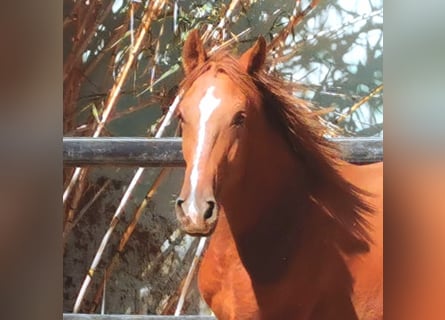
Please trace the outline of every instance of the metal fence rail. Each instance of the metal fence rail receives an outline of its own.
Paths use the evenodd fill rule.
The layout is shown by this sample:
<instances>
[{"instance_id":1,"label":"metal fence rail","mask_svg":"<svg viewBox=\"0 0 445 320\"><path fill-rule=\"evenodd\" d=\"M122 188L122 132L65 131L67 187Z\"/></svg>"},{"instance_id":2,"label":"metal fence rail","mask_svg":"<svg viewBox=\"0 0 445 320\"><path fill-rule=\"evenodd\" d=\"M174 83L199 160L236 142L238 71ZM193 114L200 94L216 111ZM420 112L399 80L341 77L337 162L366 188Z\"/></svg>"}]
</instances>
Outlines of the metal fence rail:
<instances>
[{"instance_id":1,"label":"metal fence rail","mask_svg":"<svg viewBox=\"0 0 445 320\"><path fill-rule=\"evenodd\" d=\"M63 313L63 320L216 320L216 318L211 316L188 315L176 316L167 316L145 315L107 315L87 314L83 314Z\"/></svg>"},{"instance_id":2,"label":"metal fence rail","mask_svg":"<svg viewBox=\"0 0 445 320\"><path fill-rule=\"evenodd\" d=\"M114 138L65 137L63 140L63 157L64 165L69 166L129 166L152 167L181 167L185 165L182 153L181 142L181 138L164 138L156 139L124 137ZM380 138L332 138L334 142L338 143L344 159L350 162L357 163L369 163L383 161L383 140Z\"/></svg>"}]
</instances>

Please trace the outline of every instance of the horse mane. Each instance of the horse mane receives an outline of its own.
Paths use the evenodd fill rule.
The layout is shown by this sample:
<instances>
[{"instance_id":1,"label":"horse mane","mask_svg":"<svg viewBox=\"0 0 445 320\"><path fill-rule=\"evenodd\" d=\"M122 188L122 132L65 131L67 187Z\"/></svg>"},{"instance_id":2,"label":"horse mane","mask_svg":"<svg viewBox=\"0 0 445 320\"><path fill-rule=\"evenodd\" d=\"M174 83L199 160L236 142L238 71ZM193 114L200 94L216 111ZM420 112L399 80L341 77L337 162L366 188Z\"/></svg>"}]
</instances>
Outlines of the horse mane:
<instances>
[{"instance_id":1,"label":"horse mane","mask_svg":"<svg viewBox=\"0 0 445 320\"><path fill-rule=\"evenodd\" d=\"M293 152L297 160L301 162L305 169L308 179L308 195L313 203L321 209L320 219L325 231L328 230L327 239L332 239L337 247L346 254L368 251L369 245L372 241L368 233L369 226L364 216L373 212L373 208L362 197L370 194L347 181L339 172L338 167L342 162L339 150L335 144L324 137L324 128L317 117L317 113L310 111L307 101L295 97L292 93L302 87L285 81L279 75L267 73L264 68L252 75L245 73L236 59L227 51L221 50L209 57L207 61L187 75L181 84L181 88L185 91L190 88L194 81L210 69L227 74L237 85L250 101L262 98L264 111L271 124L284 138Z\"/></svg>"}]
</instances>

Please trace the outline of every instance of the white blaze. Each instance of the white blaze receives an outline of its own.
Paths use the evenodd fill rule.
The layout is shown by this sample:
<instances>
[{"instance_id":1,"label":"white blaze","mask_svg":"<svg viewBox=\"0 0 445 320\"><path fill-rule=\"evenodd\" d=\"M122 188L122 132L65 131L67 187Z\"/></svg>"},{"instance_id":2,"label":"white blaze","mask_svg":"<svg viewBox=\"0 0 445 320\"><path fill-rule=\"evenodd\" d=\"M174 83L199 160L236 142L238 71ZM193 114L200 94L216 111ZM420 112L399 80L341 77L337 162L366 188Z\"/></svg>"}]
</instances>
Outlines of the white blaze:
<instances>
[{"instance_id":1,"label":"white blaze","mask_svg":"<svg viewBox=\"0 0 445 320\"><path fill-rule=\"evenodd\" d=\"M207 122L211 116L213 112L217 109L220 104L221 100L215 97L214 94L215 86L210 86L207 90L204 96L201 100L198 107L199 111L199 117L198 140L194 156L190 178L191 189L190 196L189 206L187 211L192 221L197 222L198 210L196 204L196 190L198 182L199 174L199 166L205 141L206 127Z\"/></svg>"}]
</instances>

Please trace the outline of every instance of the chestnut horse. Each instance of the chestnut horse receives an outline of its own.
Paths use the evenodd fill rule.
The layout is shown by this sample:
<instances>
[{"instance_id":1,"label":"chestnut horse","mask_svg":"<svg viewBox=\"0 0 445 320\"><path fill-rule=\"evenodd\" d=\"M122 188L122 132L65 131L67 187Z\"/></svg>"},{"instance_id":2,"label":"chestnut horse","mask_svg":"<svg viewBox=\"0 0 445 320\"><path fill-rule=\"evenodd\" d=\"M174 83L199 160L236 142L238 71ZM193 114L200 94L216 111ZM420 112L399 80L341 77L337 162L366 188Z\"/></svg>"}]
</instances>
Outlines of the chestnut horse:
<instances>
[{"instance_id":1,"label":"chestnut horse","mask_svg":"<svg viewBox=\"0 0 445 320\"><path fill-rule=\"evenodd\" d=\"M226 52L216 53L209 57L197 32L193 30L184 44L183 63L185 78L181 85L184 95L177 109L182 128L183 152L186 163L185 179L176 206L176 214L183 230L192 235L212 235L207 249L201 262L198 278L200 292L218 319L307 319L320 320L383 319L383 272L382 163L358 166L342 161L335 147L323 137L322 128L315 116L305 108L304 102L293 97L290 88L279 78L266 74L264 67L266 52L265 40L261 38L237 60Z\"/></svg>"}]
</instances>

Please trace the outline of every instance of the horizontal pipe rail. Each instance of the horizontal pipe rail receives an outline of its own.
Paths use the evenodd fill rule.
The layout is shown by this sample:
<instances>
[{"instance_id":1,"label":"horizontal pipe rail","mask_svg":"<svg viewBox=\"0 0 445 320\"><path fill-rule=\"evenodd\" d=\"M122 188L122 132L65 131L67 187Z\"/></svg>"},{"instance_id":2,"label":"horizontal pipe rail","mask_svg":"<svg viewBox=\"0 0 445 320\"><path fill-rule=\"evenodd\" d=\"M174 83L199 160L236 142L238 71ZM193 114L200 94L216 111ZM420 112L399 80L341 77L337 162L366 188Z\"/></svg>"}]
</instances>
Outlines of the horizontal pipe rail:
<instances>
[{"instance_id":1,"label":"horizontal pipe rail","mask_svg":"<svg viewBox=\"0 0 445 320\"><path fill-rule=\"evenodd\" d=\"M216 318L212 316L187 315L177 316L168 316L146 315L109 315L87 314L83 314L63 313L63 320L216 320Z\"/></svg>"},{"instance_id":2,"label":"horizontal pipe rail","mask_svg":"<svg viewBox=\"0 0 445 320\"><path fill-rule=\"evenodd\" d=\"M156 139L125 137L113 138L63 137L63 160L65 166L127 166L150 167L182 167L185 165L182 152L181 138L162 138ZM333 141L338 144L344 159L352 163L359 163L363 164L368 163L378 162L383 160L383 142L381 138L332 138Z\"/></svg>"}]
</instances>

